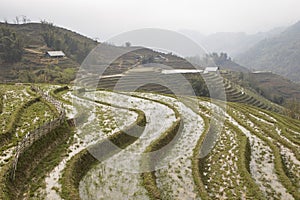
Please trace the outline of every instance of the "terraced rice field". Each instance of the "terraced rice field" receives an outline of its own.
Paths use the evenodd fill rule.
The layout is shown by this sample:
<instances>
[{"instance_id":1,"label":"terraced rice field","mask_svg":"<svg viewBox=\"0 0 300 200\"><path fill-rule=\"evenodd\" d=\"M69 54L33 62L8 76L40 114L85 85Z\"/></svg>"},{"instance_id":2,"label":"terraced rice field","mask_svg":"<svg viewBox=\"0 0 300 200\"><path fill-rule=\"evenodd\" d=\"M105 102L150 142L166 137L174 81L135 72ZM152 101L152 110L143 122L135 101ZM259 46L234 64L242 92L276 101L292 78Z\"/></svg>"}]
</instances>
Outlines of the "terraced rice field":
<instances>
[{"instance_id":1,"label":"terraced rice field","mask_svg":"<svg viewBox=\"0 0 300 200\"><path fill-rule=\"evenodd\" d=\"M38 172L37 181L26 183L27 187L17 199L95 199L296 199L300 199L300 122L270 111L273 106L259 108L237 103L227 103L227 107L221 107L217 100L210 103L209 99L190 97L177 98L170 95L137 92L121 93L106 91L87 91L79 93L60 86L40 85L44 92L51 95L63 104L67 114L67 119L75 119L74 133L64 142L64 148L60 153L60 159L51 164L52 167ZM41 99L27 86L1 85L0 91L3 95L0 116L2 141L0 161L0 199L11 196L8 192L15 192L11 182L6 179L17 142L25 136L28 131L53 118L58 114L54 106ZM93 150L98 147L108 155L101 162L94 159L85 149ZM140 125L141 135L129 135L122 130L132 130L135 123ZM110 150L100 148L106 145L105 141L115 142L117 149ZM207 150L207 142L214 137L208 152L203 155L203 150ZM19 110L18 108L35 98L39 99ZM217 123L222 124L222 129L217 129L213 126ZM250 97L244 97L245 101L251 101ZM13 118L18 111L18 119ZM141 119L145 119L144 123L139 123ZM56 151L50 147L48 151Z\"/></svg>"},{"instance_id":2,"label":"terraced rice field","mask_svg":"<svg viewBox=\"0 0 300 200\"><path fill-rule=\"evenodd\" d=\"M44 122L53 118L55 114L55 112L50 105L34 96L28 93L28 86L15 86L11 85L7 86L1 85L0 91L3 95L3 99L2 101L3 105L2 112L0 116L0 120L2 125L2 128L0 132L0 136L6 136L2 138L1 144L4 144L1 146L0 163L0 167L6 163L10 160L14 150L15 144L23 138L27 133L40 125ZM5 139L6 143L3 143Z\"/></svg>"},{"instance_id":3,"label":"terraced rice field","mask_svg":"<svg viewBox=\"0 0 300 200\"><path fill-rule=\"evenodd\" d=\"M26 90L26 87L22 86L4 85L0 85L0 88L2 99L1 98L2 104L2 111L0 116L1 126L1 130L0 128L1 133L5 132L9 123L11 120L13 112L17 110L18 105L19 105L29 100L31 96Z\"/></svg>"},{"instance_id":4,"label":"terraced rice field","mask_svg":"<svg viewBox=\"0 0 300 200\"><path fill-rule=\"evenodd\" d=\"M112 94L105 92L100 92L95 96L99 98L99 97L106 102L110 102L114 104L118 103L124 106L133 107L137 107L145 113L147 119L147 123L143 135L134 143L118 154L110 158L90 172L87 175L82 181L80 185L81 189L81 195L82 199L96 199L100 197L104 199L108 198L123 199L129 198L131 196L138 199L147 199L147 192L144 187L141 187L141 177L139 173L136 173L143 169L139 169L139 164L144 156L139 156L152 141L162 133L163 133L168 126L170 126L175 119L174 112L169 108L158 103L143 99L135 98L126 95ZM157 122L157 117L163 117L164 121ZM99 184L99 181L102 182L101 180L108 180L102 183L104 184ZM95 175L99 175L96 179Z\"/></svg>"}]
</instances>

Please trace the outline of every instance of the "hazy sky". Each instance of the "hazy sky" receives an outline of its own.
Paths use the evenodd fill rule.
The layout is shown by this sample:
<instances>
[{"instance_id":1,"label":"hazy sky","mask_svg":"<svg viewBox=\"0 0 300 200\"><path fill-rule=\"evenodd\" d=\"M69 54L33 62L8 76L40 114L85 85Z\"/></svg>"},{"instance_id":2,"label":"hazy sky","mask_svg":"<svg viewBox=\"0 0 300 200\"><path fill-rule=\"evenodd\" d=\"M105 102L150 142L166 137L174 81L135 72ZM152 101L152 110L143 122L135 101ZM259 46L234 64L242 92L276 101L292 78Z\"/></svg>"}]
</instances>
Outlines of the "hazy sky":
<instances>
[{"instance_id":1,"label":"hazy sky","mask_svg":"<svg viewBox=\"0 0 300 200\"><path fill-rule=\"evenodd\" d=\"M114 35L130 30L144 28L160 28L174 30L188 29L200 31L205 34L217 32L240 32L255 33L261 31L266 31L275 27L290 25L300 20L300 0L82 0L0 0L0 21L6 19L10 22L16 15L25 15L33 21L38 21L45 19L52 22L56 25L72 29L83 34L93 38L97 37L101 40L107 39Z\"/></svg>"}]
</instances>

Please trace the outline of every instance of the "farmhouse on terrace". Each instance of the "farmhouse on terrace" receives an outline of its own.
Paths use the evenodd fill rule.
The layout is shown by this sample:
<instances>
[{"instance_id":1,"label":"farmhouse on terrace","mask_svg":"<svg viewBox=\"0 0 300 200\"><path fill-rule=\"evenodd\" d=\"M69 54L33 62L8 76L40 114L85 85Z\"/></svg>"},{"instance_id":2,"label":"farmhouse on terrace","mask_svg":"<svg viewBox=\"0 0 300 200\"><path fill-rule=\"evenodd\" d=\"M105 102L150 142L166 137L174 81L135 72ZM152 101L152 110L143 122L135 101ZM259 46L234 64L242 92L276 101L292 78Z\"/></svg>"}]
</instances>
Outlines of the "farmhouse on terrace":
<instances>
[{"instance_id":1,"label":"farmhouse on terrace","mask_svg":"<svg viewBox=\"0 0 300 200\"><path fill-rule=\"evenodd\" d=\"M56 58L60 58L65 57L65 55L63 51L47 51L46 54L47 57Z\"/></svg>"}]
</instances>

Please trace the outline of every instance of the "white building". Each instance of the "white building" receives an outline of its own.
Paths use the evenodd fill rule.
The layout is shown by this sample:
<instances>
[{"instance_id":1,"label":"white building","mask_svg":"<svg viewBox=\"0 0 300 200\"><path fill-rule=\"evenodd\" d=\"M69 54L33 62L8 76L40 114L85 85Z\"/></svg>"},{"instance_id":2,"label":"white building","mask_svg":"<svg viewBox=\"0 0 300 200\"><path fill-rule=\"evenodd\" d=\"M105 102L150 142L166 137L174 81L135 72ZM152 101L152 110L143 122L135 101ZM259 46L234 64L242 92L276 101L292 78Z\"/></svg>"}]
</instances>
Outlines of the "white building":
<instances>
[{"instance_id":1,"label":"white building","mask_svg":"<svg viewBox=\"0 0 300 200\"><path fill-rule=\"evenodd\" d=\"M204 71L204 73L215 72L217 72L219 69L219 67L206 67Z\"/></svg>"},{"instance_id":2,"label":"white building","mask_svg":"<svg viewBox=\"0 0 300 200\"><path fill-rule=\"evenodd\" d=\"M47 50L46 55L52 58L54 58L65 57L65 55L63 51L48 51Z\"/></svg>"}]
</instances>

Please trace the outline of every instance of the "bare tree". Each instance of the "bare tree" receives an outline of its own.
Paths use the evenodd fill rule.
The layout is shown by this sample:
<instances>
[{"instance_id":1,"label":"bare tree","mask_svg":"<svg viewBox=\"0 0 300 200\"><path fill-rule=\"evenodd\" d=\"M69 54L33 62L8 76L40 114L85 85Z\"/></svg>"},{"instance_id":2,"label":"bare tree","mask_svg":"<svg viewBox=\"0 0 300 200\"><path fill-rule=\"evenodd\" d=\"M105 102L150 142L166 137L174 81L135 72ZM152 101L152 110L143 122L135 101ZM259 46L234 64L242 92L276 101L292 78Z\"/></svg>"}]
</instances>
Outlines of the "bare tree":
<instances>
[{"instance_id":1,"label":"bare tree","mask_svg":"<svg viewBox=\"0 0 300 200\"><path fill-rule=\"evenodd\" d=\"M130 47L131 45L131 43L130 42L126 42L125 45L126 47Z\"/></svg>"},{"instance_id":2,"label":"bare tree","mask_svg":"<svg viewBox=\"0 0 300 200\"><path fill-rule=\"evenodd\" d=\"M27 16L23 15L22 16L22 22L25 24L30 22L31 21Z\"/></svg>"},{"instance_id":3,"label":"bare tree","mask_svg":"<svg viewBox=\"0 0 300 200\"><path fill-rule=\"evenodd\" d=\"M19 24L20 23L20 19L19 16L16 16L14 20L15 24Z\"/></svg>"}]
</instances>

